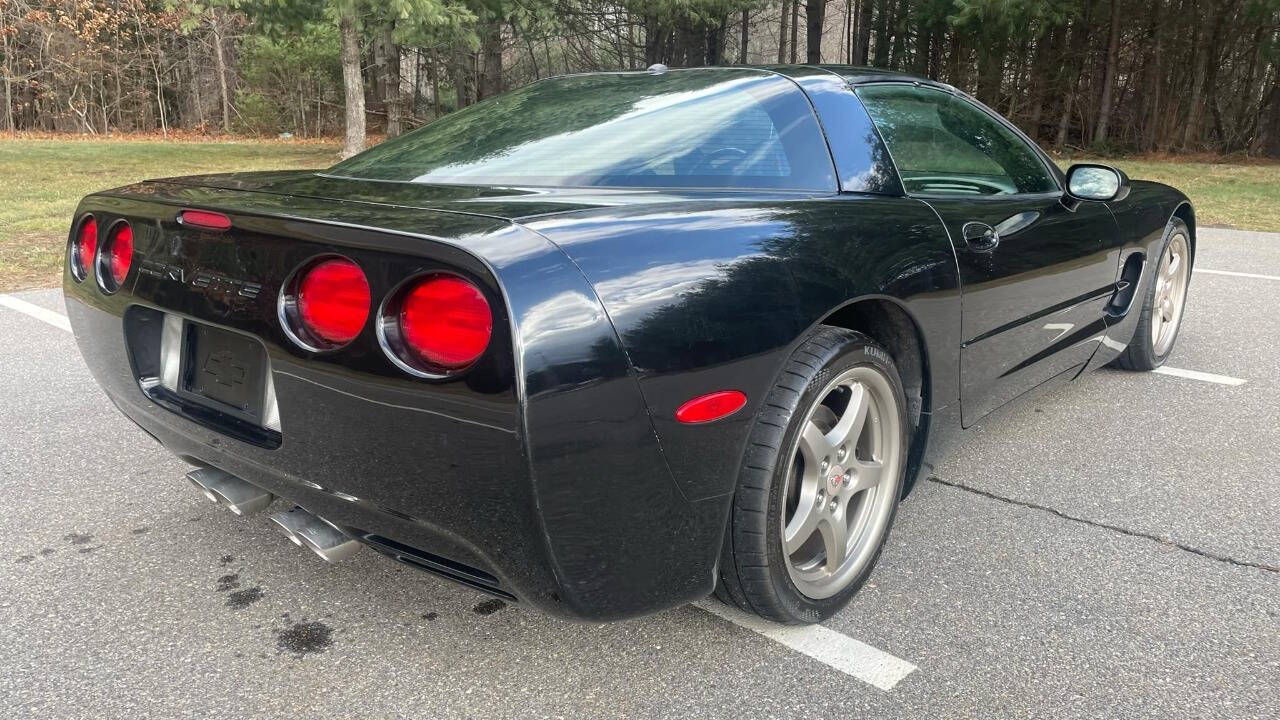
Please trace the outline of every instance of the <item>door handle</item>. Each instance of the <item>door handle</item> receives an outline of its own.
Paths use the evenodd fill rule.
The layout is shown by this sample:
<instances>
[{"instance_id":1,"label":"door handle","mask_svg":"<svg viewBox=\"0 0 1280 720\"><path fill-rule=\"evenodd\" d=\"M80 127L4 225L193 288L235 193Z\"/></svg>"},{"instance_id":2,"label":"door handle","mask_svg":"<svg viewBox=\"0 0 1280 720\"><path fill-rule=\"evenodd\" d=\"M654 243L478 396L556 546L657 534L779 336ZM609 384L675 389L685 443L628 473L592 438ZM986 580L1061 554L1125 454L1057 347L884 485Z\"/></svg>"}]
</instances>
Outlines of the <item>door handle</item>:
<instances>
[{"instance_id":1,"label":"door handle","mask_svg":"<svg viewBox=\"0 0 1280 720\"><path fill-rule=\"evenodd\" d=\"M990 251L996 248L1001 240L997 231L991 226L985 223L973 221L964 224L962 228L962 236L968 248L972 250L981 252Z\"/></svg>"}]
</instances>

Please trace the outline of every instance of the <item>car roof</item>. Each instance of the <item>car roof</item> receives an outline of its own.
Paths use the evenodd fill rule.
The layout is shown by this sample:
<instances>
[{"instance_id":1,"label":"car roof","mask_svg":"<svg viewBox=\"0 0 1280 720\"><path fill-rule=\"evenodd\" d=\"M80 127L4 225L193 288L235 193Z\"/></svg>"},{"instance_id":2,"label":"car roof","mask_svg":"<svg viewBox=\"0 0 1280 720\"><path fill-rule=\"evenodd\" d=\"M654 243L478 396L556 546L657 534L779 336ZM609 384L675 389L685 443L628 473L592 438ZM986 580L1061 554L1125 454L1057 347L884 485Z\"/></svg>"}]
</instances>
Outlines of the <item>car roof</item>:
<instances>
[{"instance_id":1,"label":"car roof","mask_svg":"<svg viewBox=\"0 0 1280 720\"><path fill-rule=\"evenodd\" d=\"M764 64L752 65L697 66L688 68L672 67L669 71L688 72L735 72L752 71L783 76L794 80L819 74L835 75L852 85L856 85L875 82L909 82L943 89L953 92L958 92L953 86L922 76L895 70L864 66L837 64ZM584 75L626 73L642 73L648 70L637 70L633 71L607 71L576 73L571 75Z\"/></svg>"}]
</instances>

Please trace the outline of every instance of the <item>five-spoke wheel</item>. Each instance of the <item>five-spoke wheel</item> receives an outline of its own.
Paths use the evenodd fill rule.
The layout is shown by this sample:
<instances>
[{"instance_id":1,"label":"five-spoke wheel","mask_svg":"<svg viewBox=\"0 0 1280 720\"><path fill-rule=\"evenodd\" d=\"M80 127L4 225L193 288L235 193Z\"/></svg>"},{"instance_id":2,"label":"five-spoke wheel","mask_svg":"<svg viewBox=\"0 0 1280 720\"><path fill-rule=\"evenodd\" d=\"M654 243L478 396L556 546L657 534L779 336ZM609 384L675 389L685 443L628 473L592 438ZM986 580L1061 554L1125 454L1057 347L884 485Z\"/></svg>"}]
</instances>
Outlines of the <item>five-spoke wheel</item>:
<instances>
[{"instance_id":1,"label":"five-spoke wheel","mask_svg":"<svg viewBox=\"0 0 1280 720\"><path fill-rule=\"evenodd\" d=\"M791 457L791 465L787 472L786 507L782 517L782 544L790 577L802 594L814 598L827 598L843 589L872 557L896 498L880 489L886 477L896 476L900 445L898 412L888 378L872 366L849 368L823 388L820 399L809 411Z\"/></svg>"},{"instance_id":2,"label":"five-spoke wheel","mask_svg":"<svg viewBox=\"0 0 1280 720\"><path fill-rule=\"evenodd\" d=\"M726 534L717 593L722 600L775 621L790 623L818 623L846 605L869 575L886 540L902 490L908 442L906 408L901 378L890 354L864 334L826 326L813 333L790 357L764 401L751 429Z\"/></svg>"},{"instance_id":3,"label":"five-spoke wheel","mask_svg":"<svg viewBox=\"0 0 1280 720\"><path fill-rule=\"evenodd\" d=\"M1180 329L1190 280L1193 257L1189 228L1179 217L1171 220L1159 254L1151 258L1152 268L1144 272L1145 293L1142 304L1132 310L1137 314L1135 332L1124 352L1112 361L1115 366L1132 370L1151 370L1161 366L1171 354Z\"/></svg>"},{"instance_id":4,"label":"five-spoke wheel","mask_svg":"<svg viewBox=\"0 0 1280 720\"><path fill-rule=\"evenodd\" d=\"M1155 291L1151 321L1151 339L1154 355L1165 356L1172 347L1179 328L1190 274L1189 250L1185 233L1174 233L1162 255L1155 280Z\"/></svg>"}]
</instances>

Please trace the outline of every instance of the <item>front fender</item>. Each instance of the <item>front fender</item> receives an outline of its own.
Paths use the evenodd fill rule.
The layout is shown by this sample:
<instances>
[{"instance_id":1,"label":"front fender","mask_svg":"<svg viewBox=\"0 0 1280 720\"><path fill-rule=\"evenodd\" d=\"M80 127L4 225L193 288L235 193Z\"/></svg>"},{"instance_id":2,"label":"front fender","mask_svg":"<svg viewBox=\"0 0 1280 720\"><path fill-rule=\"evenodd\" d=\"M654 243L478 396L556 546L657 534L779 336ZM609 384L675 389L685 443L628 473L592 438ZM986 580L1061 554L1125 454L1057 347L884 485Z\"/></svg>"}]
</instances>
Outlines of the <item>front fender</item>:
<instances>
[{"instance_id":1,"label":"front fender","mask_svg":"<svg viewBox=\"0 0 1280 720\"><path fill-rule=\"evenodd\" d=\"M1158 258L1175 214L1191 213L1191 204L1185 194L1169 186L1149 181L1132 181L1130 193L1122 200L1108 204L1115 218L1119 231L1119 243L1115 251L1118 276L1132 255L1139 252L1144 258L1142 270L1130 309L1121 317L1110 320L1105 340L1090 363L1090 367L1101 367L1121 354L1133 338L1141 313L1141 308L1158 263L1153 262ZM1192 262L1194 266L1195 242L1194 220L1188 223L1191 232Z\"/></svg>"}]
</instances>

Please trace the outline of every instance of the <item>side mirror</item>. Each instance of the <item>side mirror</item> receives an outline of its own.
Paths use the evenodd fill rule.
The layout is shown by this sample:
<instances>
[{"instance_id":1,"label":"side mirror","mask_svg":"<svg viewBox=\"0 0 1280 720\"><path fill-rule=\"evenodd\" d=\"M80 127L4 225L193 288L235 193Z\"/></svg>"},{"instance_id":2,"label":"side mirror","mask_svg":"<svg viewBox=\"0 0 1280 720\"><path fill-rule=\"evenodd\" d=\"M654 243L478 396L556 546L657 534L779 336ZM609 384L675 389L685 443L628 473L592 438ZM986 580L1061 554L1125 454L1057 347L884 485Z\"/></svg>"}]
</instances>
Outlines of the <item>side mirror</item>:
<instances>
[{"instance_id":1,"label":"side mirror","mask_svg":"<svg viewBox=\"0 0 1280 720\"><path fill-rule=\"evenodd\" d=\"M1110 166L1098 164L1074 164L1067 171L1068 193L1074 198L1082 200L1105 201L1121 200L1128 195L1130 188L1129 180L1126 174Z\"/></svg>"}]
</instances>

